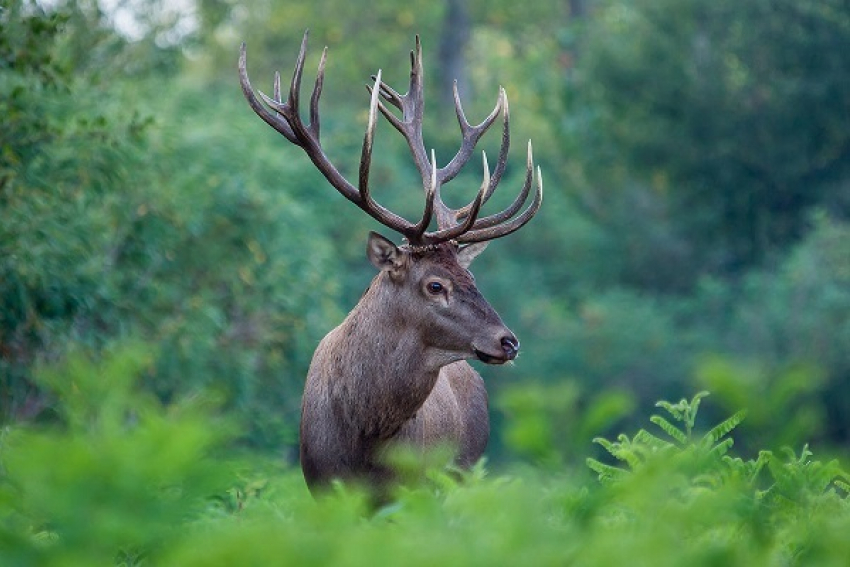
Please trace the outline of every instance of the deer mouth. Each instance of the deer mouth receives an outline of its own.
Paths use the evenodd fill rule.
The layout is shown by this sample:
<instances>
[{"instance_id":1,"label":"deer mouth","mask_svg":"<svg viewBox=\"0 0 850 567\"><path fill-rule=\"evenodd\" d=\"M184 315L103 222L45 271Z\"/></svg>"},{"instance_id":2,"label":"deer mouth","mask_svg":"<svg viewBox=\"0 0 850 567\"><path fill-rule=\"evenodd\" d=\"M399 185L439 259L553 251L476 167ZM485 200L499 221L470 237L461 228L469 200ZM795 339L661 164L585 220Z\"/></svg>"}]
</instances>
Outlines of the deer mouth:
<instances>
[{"instance_id":1,"label":"deer mouth","mask_svg":"<svg viewBox=\"0 0 850 567\"><path fill-rule=\"evenodd\" d=\"M501 365L513 360L516 356L516 351L506 351L498 355L488 354L474 347L473 351L475 356L482 362L492 365Z\"/></svg>"},{"instance_id":2,"label":"deer mouth","mask_svg":"<svg viewBox=\"0 0 850 567\"><path fill-rule=\"evenodd\" d=\"M502 337L500 342L501 346L501 352L497 355L490 354L473 347L473 352L478 359L486 364L499 365L503 364L516 358L519 348L519 343L513 335Z\"/></svg>"},{"instance_id":3,"label":"deer mouth","mask_svg":"<svg viewBox=\"0 0 850 567\"><path fill-rule=\"evenodd\" d=\"M505 355L497 356L491 355L477 349L474 349L474 353L477 358L481 361L487 364L498 365L504 364L508 359Z\"/></svg>"}]
</instances>

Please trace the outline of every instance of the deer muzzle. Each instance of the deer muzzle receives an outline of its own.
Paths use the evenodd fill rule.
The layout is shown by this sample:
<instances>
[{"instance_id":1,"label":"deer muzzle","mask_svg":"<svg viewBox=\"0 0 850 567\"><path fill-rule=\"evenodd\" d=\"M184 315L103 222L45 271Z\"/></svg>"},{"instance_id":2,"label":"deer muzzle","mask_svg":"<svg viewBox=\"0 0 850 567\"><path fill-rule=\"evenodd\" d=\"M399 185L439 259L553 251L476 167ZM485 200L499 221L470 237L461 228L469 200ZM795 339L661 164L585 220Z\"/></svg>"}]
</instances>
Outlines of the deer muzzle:
<instances>
[{"instance_id":1,"label":"deer muzzle","mask_svg":"<svg viewBox=\"0 0 850 567\"><path fill-rule=\"evenodd\" d=\"M519 342L513 334L509 334L499 338L499 353L489 353L474 347L473 350L476 357L484 363L497 365L502 364L515 359L519 350Z\"/></svg>"}]
</instances>

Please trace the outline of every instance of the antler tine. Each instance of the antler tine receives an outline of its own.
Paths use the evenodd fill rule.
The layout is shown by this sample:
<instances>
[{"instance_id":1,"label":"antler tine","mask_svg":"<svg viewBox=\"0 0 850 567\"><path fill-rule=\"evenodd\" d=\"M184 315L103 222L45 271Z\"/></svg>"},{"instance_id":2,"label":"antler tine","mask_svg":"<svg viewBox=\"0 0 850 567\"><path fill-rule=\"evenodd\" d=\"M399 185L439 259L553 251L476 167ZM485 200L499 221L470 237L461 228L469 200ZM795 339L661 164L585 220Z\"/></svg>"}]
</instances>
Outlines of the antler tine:
<instances>
[{"instance_id":1,"label":"antler tine","mask_svg":"<svg viewBox=\"0 0 850 567\"><path fill-rule=\"evenodd\" d=\"M405 99L411 102L412 119L420 125L419 131L421 135L421 123L424 110L423 99L423 75L422 52L420 36L416 33L415 40L415 53L411 51L411 64L410 87Z\"/></svg>"},{"instance_id":2,"label":"antler tine","mask_svg":"<svg viewBox=\"0 0 850 567\"><path fill-rule=\"evenodd\" d=\"M296 114L298 114L301 83L306 56L308 33L305 33L302 39L299 54L296 60L295 68L292 76L288 99L288 104Z\"/></svg>"},{"instance_id":3,"label":"antler tine","mask_svg":"<svg viewBox=\"0 0 850 567\"><path fill-rule=\"evenodd\" d=\"M281 102L280 72L276 70L274 74L273 89L273 99L277 102Z\"/></svg>"},{"instance_id":4,"label":"antler tine","mask_svg":"<svg viewBox=\"0 0 850 567\"><path fill-rule=\"evenodd\" d=\"M379 91L382 98L402 112L401 119L389 110L382 100L378 100L378 108L382 114L405 139L408 144L416 166L420 174L426 192L431 183L432 162L429 162L422 135L422 119L424 110L423 97L423 73L421 39L417 34L415 41L415 49L410 52L411 66L408 90L403 96L390 87L382 84ZM437 195L439 192L440 179L438 175L437 188ZM367 87L372 93L371 87Z\"/></svg>"},{"instance_id":5,"label":"antler tine","mask_svg":"<svg viewBox=\"0 0 850 567\"><path fill-rule=\"evenodd\" d=\"M511 218L520 210L527 199L532 185L534 171L531 142L529 139L527 154L527 165L526 174L523 186L520 192L511 205L501 212L477 220L472 227L473 230L494 226L504 222Z\"/></svg>"},{"instance_id":6,"label":"antler tine","mask_svg":"<svg viewBox=\"0 0 850 567\"><path fill-rule=\"evenodd\" d=\"M381 81L381 70L379 70L376 77L375 86L371 90L372 94L370 104L369 117L362 147L359 175L359 185L358 190L361 202L360 206L377 220L386 226L406 236L410 239L417 240L418 225L413 225L408 221L377 203L371 196L369 188L369 177L375 129L377 122L377 110Z\"/></svg>"},{"instance_id":7,"label":"antler tine","mask_svg":"<svg viewBox=\"0 0 850 567\"><path fill-rule=\"evenodd\" d=\"M398 109L402 110L401 95L391 87L385 84L381 84L381 96L390 103ZM371 78L374 83L376 76L372 74Z\"/></svg>"},{"instance_id":8,"label":"antler tine","mask_svg":"<svg viewBox=\"0 0 850 567\"><path fill-rule=\"evenodd\" d=\"M327 45L323 50L318 67L316 79L310 103L310 127L318 140L320 133L320 118L318 106L323 87L325 67L327 55Z\"/></svg>"},{"instance_id":9,"label":"antler tine","mask_svg":"<svg viewBox=\"0 0 850 567\"><path fill-rule=\"evenodd\" d=\"M505 142L505 131L508 123L506 109L506 95L504 89L500 87L496 105L489 115L478 125L472 126L465 117L457 87L457 81L454 82L453 91L456 113L463 138L461 146L455 155L445 167L440 170L440 183L446 183L453 179L464 165L468 162L477 143L481 137L495 121L500 113L504 113L503 146Z\"/></svg>"},{"instance_id":10,"label":"antler tine","mask_svg":"<svg viewBox=\"0 0 850 567\"><path fill-rule=\"evenodd\" d=\"M389 228L405 235L415 234L416 226L375 202L369 194L368 179L376 117L377 98L373 97L370 109L370 119L364 139L360 172L360 183L357 189L342 175L324 153L320 141L319 102L323 85L327 48L323 52L318 68L316 82L310 99L310 125L304 125L299 113L300 91L309 32L305 32L293 74L286 103L281 100L280 78L277 73L273 87L274 98L270 98L261 91L254 91L247 74L246 45L242 44L239 61L240 83L245 97L254 112L292 143L301 147L317 168L333 186L345 197L378 221ZM266 104L261 104L259 98Z\"/></svg>"},{"instance_id":11,"label":"antler tine","mask_svg":"<svg viewBox=\"0 0 850 567\"><path fill-rule=\"evenodd\" d=\"M407 128L406 123L401 120L387 108L383 101L378 100L378 108L382 114L403 136L407 137ZM402 109L402 96L393 90L388 101L399 109ZM383 91L391 88L382 83L380 95L387 99L387 94ZM366 85L367 91L372 95L373 85ZM372 80L376 81L376 76L372 75Z\"/></svg>"},{"instance_id":12,"label":"antler tine","mask_svg":"<svg viewBox=\"0 0 850 567\"><path fill-rule=\"evenodd\" d=\"M500 88L500 96L503 105L502 110L503 122L502 133L502 137L498 159L494 169L488 190L484 197L483 203L486 203L492 195L500 182L506 166L510 145L509 106L507 96L503 88ZM458 210L456 218L461 219L468 215L470 206L469 205Z\"/></svg>"},{"instance_id":13,"label":"antler tine","mask_svg":"<svg viewBox=\"0 0 850 567\"><path fill-rule=\"evenodd\" d=\"M367 126L362 146L359 174L359 194L364 202L370 200L369 189L368 184L374 136L377 121L376 118L376 101L379 88L370 89L372 94L371 96L369 114L367 122ZM381 85L381 70L379 70L376 76L375 81L376 86Z\"/></svg>"},{"instance_id":14,"label":"antler tine","mask_svg":"<svg viewBox=\"0 0 850 567\"><path fill-rule=\"evenodd\" d=\"M474 201L471 203L469 213L466 219L461 223L425 235L430 242L443 242L458 239L472 228L482 205L484 196L486 193L490 184L490 173L486 153L482 152L483 167L484 171L483 181ZM443 204L440 199L438 206L449 212L454 212Z\"/></svg>"},{"instance_id":15,"label":"antler tine","mask_svg":"<svg viewBox=\"0 0 850 567\"><path fill-rule=\"evenodd\" d=\"M415 233L409 240L413 242L421 241L432 219L435 205L435 198L437 194L437 174L435 153L432 148L431 157L432 170L431 177L431 182L426 191L425 209L422 217L420 221L416 226Z\"/></svg>"},{"instance_id":16,"label":"antler tine","mask_svg":"<svg viewBox=\"0 0 850 567\"><path fill-rule=\"evenodd\" d=\"M491 240L505 236L518 230L528 222L538 211L542 203L543 193L543 188L542 171L538 165L536 172L537 182L537 188L533 201L525 211L508 222L491 227L477 230L471 230L460 236L456 239L458 243L467 244Z\"/></svg>"},{"instance_id":17,"label":"antler tine","mask_svg":"<svg viewBox=\"0 0 850 567\"><path fill-rule=\"evenodd\" d=\"M267 108L261 104L254 92L247 73L247 50L245 42L241 44L238 68L240 79L240 84L244 95L253 111L270 126L281 134L289 141L294 144L301 146L291 127L285 119L280 115L269 112Z\"/></svg>"}]
</instances>

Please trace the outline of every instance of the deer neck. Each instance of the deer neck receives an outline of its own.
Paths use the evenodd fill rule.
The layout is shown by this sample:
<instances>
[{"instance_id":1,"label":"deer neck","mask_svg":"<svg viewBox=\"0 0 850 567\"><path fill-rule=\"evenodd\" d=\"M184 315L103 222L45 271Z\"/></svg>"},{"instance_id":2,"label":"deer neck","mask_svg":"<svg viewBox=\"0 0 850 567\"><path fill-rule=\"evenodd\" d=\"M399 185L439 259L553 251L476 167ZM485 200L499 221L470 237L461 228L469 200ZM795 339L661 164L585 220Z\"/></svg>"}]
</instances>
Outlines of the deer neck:
<instances>
[{"instance_id":1,"label":"deer neck","mask_svg":"<svg viewBox=\"0 0 850 567\"><path fill-rule=\"evenodd\" d=\"M368 436L385 438L393 435L401 425L412 417L429 396L437 380L441 366L453 361L444 354L427 347L421 332L403 312L398 293L388 276L382 273L376 277L359 302L342 324L334 331L335 353L335 367L331 375L337 377L331 388L332 394L345 407L344 414Z\"/></svg>"}]
</instances>

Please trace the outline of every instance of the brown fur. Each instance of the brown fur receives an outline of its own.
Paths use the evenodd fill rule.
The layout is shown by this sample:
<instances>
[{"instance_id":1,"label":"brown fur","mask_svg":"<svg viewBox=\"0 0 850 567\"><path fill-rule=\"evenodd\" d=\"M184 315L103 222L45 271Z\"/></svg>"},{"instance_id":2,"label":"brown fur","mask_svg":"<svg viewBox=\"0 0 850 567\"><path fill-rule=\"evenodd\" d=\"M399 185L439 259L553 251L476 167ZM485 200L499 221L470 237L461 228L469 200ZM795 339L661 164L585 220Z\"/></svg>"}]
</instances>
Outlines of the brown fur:
<instances>
[{"instance_id":1,"label":"brown fur","mask_svg":"<svg viewBox=\"0 0 850 567\"><path fill-rule=\"evenodd\" d=\"M456 463L468 467L480 458L488 441L489 430L487 394L482 379L464 359L473 358L478 350L503 361L513 357L504 353L502 340L517 341L475 286L474 280L465 267L478 251L458 254L451 243L426 252L410 252L396 247L375 234L370 240L370 259L382 269L347 318L321 341L314 355L304 390L301 430L301 465L310 489L325 485L333 478L360 480L380 486L392 477L378 455L389 443L402 442L424 449L447 443L457 448ZM427 283L439 280L447 291L439 296L428 291Z\"/></svg>"}]
</instances>

